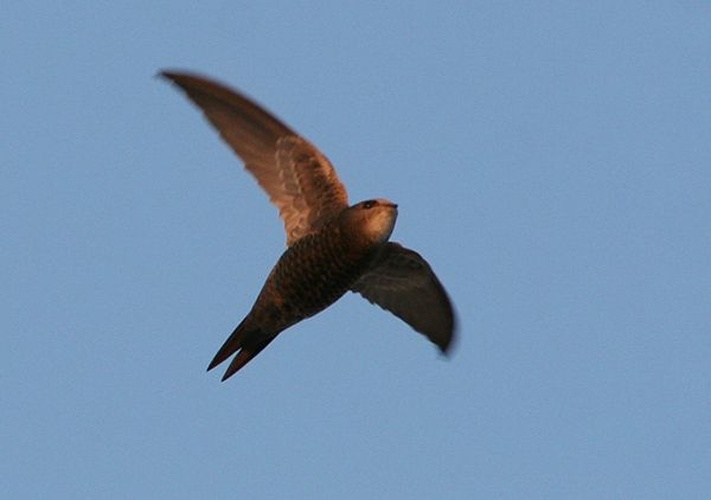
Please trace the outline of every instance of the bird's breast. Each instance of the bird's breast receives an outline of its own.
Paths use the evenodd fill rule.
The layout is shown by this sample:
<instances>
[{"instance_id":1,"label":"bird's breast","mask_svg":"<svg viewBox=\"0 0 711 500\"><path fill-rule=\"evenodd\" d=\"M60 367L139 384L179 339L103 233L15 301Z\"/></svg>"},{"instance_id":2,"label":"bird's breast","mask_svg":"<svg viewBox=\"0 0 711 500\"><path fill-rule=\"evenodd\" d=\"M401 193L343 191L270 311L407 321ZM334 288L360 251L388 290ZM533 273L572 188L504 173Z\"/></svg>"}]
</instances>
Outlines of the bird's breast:
<instances>
[{"instance_id":1,"label":"bird's breast","mask_svg":"<svg viewBox=\"0 0 711 500\"><path fill-rule=\"evenodd\" d=\"M374 254L374 248L361 245L349 238L335 224L325 226L321 231L301 238L284 252L270 274L255 304L255 309L268 310L271 318L264 318L265 322L278 318L285 328L324 309L341 297L366 270Z\"/></svg>"}]
</instances>

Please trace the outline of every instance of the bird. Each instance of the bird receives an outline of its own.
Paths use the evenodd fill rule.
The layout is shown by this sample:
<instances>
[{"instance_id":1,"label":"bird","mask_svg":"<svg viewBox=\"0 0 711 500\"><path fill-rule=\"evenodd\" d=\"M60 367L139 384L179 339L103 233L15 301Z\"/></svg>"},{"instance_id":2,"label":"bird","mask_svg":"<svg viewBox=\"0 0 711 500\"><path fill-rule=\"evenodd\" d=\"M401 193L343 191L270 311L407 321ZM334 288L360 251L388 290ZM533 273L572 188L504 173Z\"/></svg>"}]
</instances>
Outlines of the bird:
<instances>
[{"instance_id":1,"label":"bird","mask_svg":"<svg viewBox=\"0 0 711 500\"><path fill-rule=\"evenodd\" d=\"M216 81L191 72L165 70L157 74L179 88L197 106L277 207L286 232L286 248L269 274L251 309L220 348L208 366L208 372L232 357L221 381L226 380L240 370L287 328L326 309L350 290L398 317L435 344L444 355L448 354L455 336L455 313L449 296L426 260L418 253L390 240L398 214L398 205L380 197L349 205L347 192L329 159L310 142L243 93Z\"/></svg>"}]
</instances>

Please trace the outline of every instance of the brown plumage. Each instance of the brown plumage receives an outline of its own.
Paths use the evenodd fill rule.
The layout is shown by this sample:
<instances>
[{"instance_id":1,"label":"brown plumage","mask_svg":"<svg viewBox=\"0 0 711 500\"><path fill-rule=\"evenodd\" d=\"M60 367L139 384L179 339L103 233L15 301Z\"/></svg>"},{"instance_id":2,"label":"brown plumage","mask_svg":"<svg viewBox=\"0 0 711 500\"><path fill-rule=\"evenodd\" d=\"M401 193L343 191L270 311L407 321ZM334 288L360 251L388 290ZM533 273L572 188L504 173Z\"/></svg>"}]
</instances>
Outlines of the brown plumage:
<instances>
[{"instance_id":1,"label":"brown plumage","mask_svg":"<svg viewBox=\"0 0 711 500\"><path fill-rule=\"evenodd\" d=\"M397 215L397 205L387 200L373 199L349 206L346 191L330 162L316 147L248 98L220 84L195 75L163 71L162 76L178 85L204 113L226 142L244 162L246 167L278 208L287 234L287 249L273 268L251 310L218 351L208 368L212 369L236 353L222 380L234 374L261 351L283 330L325 309L349 290L359 293L368 300L391 312L425 335L445 353L451 345L455 327L453 308L444 289L426 261L416 252L389 241Z\"/></svg>"}]
</instances>

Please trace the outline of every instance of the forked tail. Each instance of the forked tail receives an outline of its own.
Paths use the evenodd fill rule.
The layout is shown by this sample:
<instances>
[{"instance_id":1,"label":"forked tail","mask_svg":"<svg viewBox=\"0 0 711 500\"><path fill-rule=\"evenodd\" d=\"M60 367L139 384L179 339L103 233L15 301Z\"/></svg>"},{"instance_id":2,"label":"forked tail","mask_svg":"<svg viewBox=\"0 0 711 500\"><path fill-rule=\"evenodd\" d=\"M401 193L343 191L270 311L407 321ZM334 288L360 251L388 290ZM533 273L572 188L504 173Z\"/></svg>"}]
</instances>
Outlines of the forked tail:
<instances>
[{"instance_id":1,"label":"forked tail","mask_svg":"<svg viewBox=\"0 0 711 500\"><path fill-rule=\"evenodd\" d=\"M209 365L207 371L211 370L226 360L234 354L237 353L222 378L222 382L236 373L253 358L263 350L277 335L267 335L258 327L250 323L248 316L240 323L219 350Z\"/></svg>"}]
</instances>

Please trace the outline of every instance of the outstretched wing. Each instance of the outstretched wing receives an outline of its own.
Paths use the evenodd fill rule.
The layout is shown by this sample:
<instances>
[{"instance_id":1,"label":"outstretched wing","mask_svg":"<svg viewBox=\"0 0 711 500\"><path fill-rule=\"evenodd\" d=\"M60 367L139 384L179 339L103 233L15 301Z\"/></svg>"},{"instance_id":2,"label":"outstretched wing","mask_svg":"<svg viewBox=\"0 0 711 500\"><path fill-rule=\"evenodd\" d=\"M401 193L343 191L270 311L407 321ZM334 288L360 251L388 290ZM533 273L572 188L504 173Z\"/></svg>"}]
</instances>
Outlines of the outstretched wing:
<instances>
[{"instance_id":1,"label":"outstretched wing","mask_svg":"<svg viewBox=\"0 0 711 500\"><path fill-rule=\"evenodd\" d=\"M455 323L453 307L443 287L427 262L417 253L393 242L389 242L373 266L353 285L352 290L360 294L369 301L393 313L417 331L425 335L446 354L454 337Z\"/></svg>"},{"instance_id":2,"label":"outstretched wing","mask_svg":"<svg viewBox=\"0 0 711 500\"><path fill-rule=\"evenodd\" d=\"M347 193L330 162L318 149L256 103L236 91L215 82L195 75L167 71L160 74L181 88L187 95L203 112L225 141L243 161L247 170L253 175L278 209L285 226L288 247L304 236L316 231L322 224L348 206Z\"/></svg>"}]
</instances>

